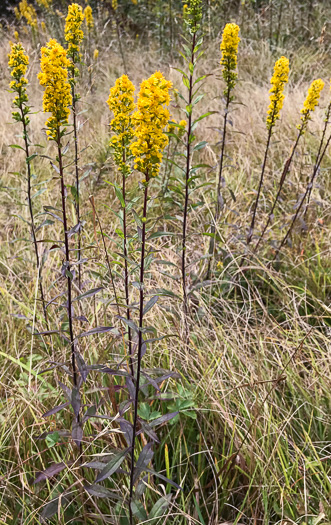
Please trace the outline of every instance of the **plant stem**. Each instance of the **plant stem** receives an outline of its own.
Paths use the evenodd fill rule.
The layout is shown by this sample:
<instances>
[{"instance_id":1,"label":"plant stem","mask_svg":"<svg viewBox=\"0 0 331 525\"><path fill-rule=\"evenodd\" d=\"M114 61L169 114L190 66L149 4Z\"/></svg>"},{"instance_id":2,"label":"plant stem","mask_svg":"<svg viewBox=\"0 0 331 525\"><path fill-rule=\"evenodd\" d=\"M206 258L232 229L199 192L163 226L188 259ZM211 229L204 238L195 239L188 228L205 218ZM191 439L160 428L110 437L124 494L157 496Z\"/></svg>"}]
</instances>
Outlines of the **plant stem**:
<instances>
[{"instance_id":1,"label":"plant stem","mask_svg":"<svg viewBox=\"0 0 331 525\"><path fill-rule=\"evenodd\" d=\"M133 495L133 489L134 467L135 463L134 461L135 445L138 416L138 400L140 384L140 378L142 354L142 345L143 341L142 337L144 302L144 268L145 254L146 232L147 207L148 193L148 187L149 177L147 172L146 177L146 183L144 193L143 215L143 219L141 249L140 274L140 290L139 313L139 329L138 342L137 365L135 392L134 409L133 436L132 434L131 462L130 479L130 499L129 504L130 520L130 524L133 525L133 516L131 506Z\"/></svg>"},{"instance_id":2,"label":"plant stem","mask_svg":"<svg viewBox=\"0 0 331 525\"><path fill-rule=\"evenodd\" d=\"M74 387L78 386L75 352L75 346L73 330L72 311L72 288L70 264L70 258L69 243L66 210L66 193L64 179L61 139L60 134L60 129L58 129L57 143L58 149L58 158L60 175L61 187L62 209L64 233L65 245L65 255L67 283L68 298L67 302L68 316L70 340L71 352L71 357ZM77 418L78 422L79 418Z\"/></svg>"},{"instance_id":3,"label":"plant stem","mask_svg":"<svg viewBox=\"0 0 331 525\"><path fill-rule=\"evenodd\" d=\"M126 316L128 321L130 320L129 293L129 277L128 264L127 257L128 259L127 240L127 228L126 205L126 176L127 175L123 174L122 179L122 193L124 201L123 216L123 233L124 237L123 244L124 259L125 285ZM134 372L132 351L131 330L130 326L128 326L128 338L129 356L130 368L132 376L134 376ZM123 161L125 164L125 154L123 151Z\"/></svg>"},{"instance_id":4,"label":"plant stem","mask_svg":"<svg viewBox=\"0 0 331 525\"><path fill-rule=\"evenodd\" d=\"M326 113L325 122L319 147L319 148L315 162L315 167L317 163L318 163L321 152L323 146L327 128L329 121L331 110L331 103L330 103L327 109ZM313 186L313 181L308 192L307 205L305 210L304 217L306 218L307 213L310 202L311 195Z\"/></svg>"},{"instance_id":5,"label":"plant stem","mask_svg":"<svg viewBox=\"0 0 331 525\"><path fill-rule=\"evenodd\" d=\"M211 227L211 233L215 236L216 228L216 224L218 220L220 212L220 193L221 187L224 158L226 137L227 123L228 113L230 102L230 94L231 90L230 87L227 91L226 105L224 113L224 120L222 142L221 148L220 165L219 174L218 179L216 200L214 219L213 223ZM210 275L212 260L212 256L214 252L215 244L215 237L210 237L209 252L210 258L208 264L206 279L209 279Z\"/></svg>"},{"instance_id":6,"label":"plant stem","mask_svg":"<svg viewBox=\"0 0 331 525\"><path fill-rule=\"evenodd\" d=\"M276 196L272 207L266 224L259 239L258 240L254 248L253 253L256 252L263 237L269 225L273 215L274 210L276 206L283 187L284 182L287 174L290 168L293 158L295 152L299 141L302 134L302 129L300 129L295 143L292 149L290 156L287 160L284 167L280 181L278 191Z\"/></svg>"},{"instance_id":7,"label":"plant stem","mask_svg":"<svg viewBox=\"0 0 331 525\"><path fill-rule=\"evenodd\" d=\"M21 119L23 126L23 134L25 150L27 168L28 182L27 195L28 193L28 204L30 217L31 227L31 233L33 241L37 268L38 272L39 286L40 293L43 309L44 316L47 328L49 329L48 323L48 319L45 300L43 288L42 284L41 273L40 261L36 236L34 217L32 205L31 190L31 168L29 158L30 154L29 149L29 144L28 137L27 126L25 118L23 105L21 101L19 108L21 115ZM20 94L18 98L21 98Z\"/></svg>"},{"instance_id":8,"label":"plant stem","mask_svg":"<svg viewBox=\"0 0 331 525\"><path fill-rule=\"evenodd\" d=\"M116 29L119 46L120 53L122 61L124 73L127 75L126 61L125 60L124 53L122 45L118 19L116 12L114 13Z\"/></svg>"},{"instance_id":9,"label":"plant stem","mask_svg":"<svg viewBox=\"0 0 331 525\"><path fill-rule=\"evenodd\" d=\"M76 192L77 192L75 200L75 207L77 224L79 224L78 237L78 242L77 244L78 248L77 252L78 272L78 286L81 291L81 263L80 265L81 257L81 242L80 219L80 198L79 179L78 156L78 144L77 121L75 91L75 87L72 83L72 102L73 122L75 153L74 157L75 169Z\"/></svg>"},{"instance_id":10,"label":"plant stem","mask_svg":"<svg viewBox=\"0 0 331 525\"><path fill-rule=\"evenodd\" d=\"M319 152L314 168L313 173L308 184L305 192L302 198L294 216L292 220L289 228L286 234L281 242L279 247L277 248L274 257L274 261L276 259L280 251L285 244L291 232L299 214L304 202L312 187L316 176L319 170L320 165L326 152L331 140L331 135L330 135L323 150L322 154Z\"/></svg>"},{"instance_id":11,"label":"plant stem","mask_svg":"<svg viewBox=\"0 0 331 525\"><path fill-rule=\"evenodd\" d=\"M185 341L185 343L188 344L188 318L187 320L188 312L187 296L186 283L186 244L187 222L187 218L189 199L189 183L190 171L191 149L191 141L190 143L192 124L192 111L190 111L188 118L187 143L186 146L186 163L185 186L185 196L183 220L182 241L182 260L181 264L182 274L182 284L184 304ZM190 73L189 82L189 88L188 105L190 106L192 102L193 80L193 73ZM196 33L194 32L193 34L191 50L191 63L194 64L194 51L196 39Z\"/></svg>"},{"instance_id":12,"label":"plant stem","mask_svg":"<svg viewBox=\"0 0 331 525\"><path fill-rule=\"evenodd\" d=\"M104 238L104 234L101 222L98 215L95 207L94 198L93 196L90 196L89 200L90 200L93 210L95 216L97 220L100 230L106 259L107 265L111 280L114 295L117 308L118 315L121 316L117 294L113 276L108 255L108 253Z\"/></svg>"},{"instance_id":13,"label":"plant stem","mask_svg":"<svg viewBox=\"0 0 331 525\"><path fill-rule=\"evenodd\" d=\"M269 128L267 142L264 157L261 173L257 196L255 202L252 219L249 231L247 237L247 245L249 245L251 241L252 238L255 225L256 214L259 200L263 183L268 153L271 139L272 131L272 127Z\"/></svg>"}]
</instances>

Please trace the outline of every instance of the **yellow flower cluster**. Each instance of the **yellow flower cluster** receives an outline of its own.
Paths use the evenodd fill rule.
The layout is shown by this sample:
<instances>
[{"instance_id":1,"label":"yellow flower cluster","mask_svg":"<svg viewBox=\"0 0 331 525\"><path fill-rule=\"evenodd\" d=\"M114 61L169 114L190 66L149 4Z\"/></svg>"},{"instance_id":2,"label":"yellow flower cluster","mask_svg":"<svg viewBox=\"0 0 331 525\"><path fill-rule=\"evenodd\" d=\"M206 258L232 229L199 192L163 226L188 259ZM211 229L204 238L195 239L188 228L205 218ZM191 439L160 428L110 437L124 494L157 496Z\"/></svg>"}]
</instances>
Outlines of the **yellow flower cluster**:
<instances>
[{"instance_id":1,"label":"yellow flower cluster","mask_svg":"<svg viewBox=\"0 0 331 525\"><path fill-rule=\"evenodd\" d=\"M46 87L43 98L43 108L44 112L50 112L52 115L46 122L48 138L56 140L59 138L60 126L68 123L68 119L70 112L69 107L72 103L71 88L68 79L68 69L70 66L70 62L66 55L66 51L55 39L51 39L46 46L41 49L41 72L38 76L41 85Z\"/></svg>"},{"instance_id":2,"label":"yellow flower cluster","mask_svg":"<svg viewBox=\"0 0 331 525\"><path fill-rule=\"evenodd\" d=\"M313 81L308 90L307 96L304 102L304 106L301 111L302 115L301 119L303 122L309 119L310 112L313 112L318 104L321 92L324 87L324 80L318 79Z\"/></svg>"},{"instance_id":3,"label":"yellow flower cluster","mask_svg":"<svg viewBox=\"0 0 331 525\"><path fill-rule=\"evenodd\" d=\"M50 8L52 5L52 0L36 0L38 5L41 7L44 7L46 9L50 9Z\"/></svg>"},{"instance_id":4,"label":"yellow flower cluster","mask_svg":"<svg viewBox=\"0 0 331 525\"><path fill-rule=\"evenodd\" d=\"M275 123L279 118L285 96L283 92L285 85L288 81L289 71L289 61L286 57L282 56L279 60L276 61L274 68L274 73L271 79L271 83L272 87L269 92L270 94L270 104L268 110L267 123L267 127L269 130L273 127Z\"/></svg>"},{"instance_id":5,"label":"yellow flower cluster","mask_svg":"<svg viewBox=\"0 0 331 525\"><path fill-rule=\"evenodd\" d=\"M237 77L237 73L235 71L237 66L237 62L238 46L240 41L239 34L240 29L238 25L231 23L225 25L223 32L220 48L222 52L222 57L220 63L222 67L223 77L226 83L227 87L226 94L230 93L230 90L234 88Z\"/></svg>"},{"instance_id":6,"label":"yellow flower cluster","mask_svg":"<svg viewBox=\"0 0 331 525\"><path fill-rule=\"evenodd\" d=\"M81 28L84 18L82 7L76 3L74 3L68 6L68 14L66 19L65 30L65 39L68 43L68 48L67 55L71 60L73 64L80 60L80 45L82 41L84 36L83 32Z\"/></svg>"},{"instance_id":7,"label":"yellow flower cluster","mask_svg":"<svg viewBox=\"0 0 331 525\"><path fill-rule=\"evenodd\" d=\"M189 32L192 34L196 33L200 27L199 21L200 22L202 18L202 0L190 0L189 5L185 4L186 8L184 6L183 11L184 19L185 23L188 28Z\"/></svg>"},{"instance_id":8,"label":"yellow flower cluster","mask_svg":"<svg viewBox=\"0 0 331 525\"><path fill-rule=\"evenodd\" d=\"M90 7L88 4L84 11L84 14L87 27L89 33L93 28L94 26L94 21L92 11L91 5Z\"/></svg>"},{"instance_id":9,"label":"yellow flower cluster","mask_svg":"<svg viewBox=\"0 0 331 525\"><path fill-rule=\"evenodd\" d=\"M171 82L166 80L161 72L155 72L149 79L145 80L141 83L137 106L137 110L133 115L135 141L130 147L132 153L135 159L135 168L146 175L147 182L150 177L157 176L162 158L162 153L168 142L168 138L163 131L167 125L169 118L169 110L164 106L168 106L170 102L170 97L169 90L172 86Z\"/></svg>"},{"instance_id":10,"label":"yellow flower cluster","mask_svg":"<svg viewBox=\"0 0 331 525\"><path fill-rule=\"evenodd\" d=\"M11 70L11 75L13 79L10 84L10 88L19 95L14 98L13 102L16 107L20 102L27 102L26 86L28 82L25 76L28 66L29 62L29 58L20 42L17 43L11 43L11 51L7 58L9 58L8 65Z\"/></svg>"},{"instance_id":11,"label":"yellow flower cluster","mask_svg":"<svg viewBox=\"0 0 331 525\"><path fill-rule=\"evenodd\" d=\"M168 124L168 131L169 133L173 133L177 135L180 138L184 135L186 126L187 126L187 122L185 120L181 120L177 125L177 123L175 119L172 119Z\"/></svg>"},{"instance_id":12,"label":"yellow flower cluster","mask_svg":"<svg viewBox=\"0 0 331 525\"><path fill-rule=\"evenodd\" d=\"M112 0L112 8L116 11L118 7L118 0Z\"/></svg>"},{"instance_id":13,"label":"yellow flower cluster","mask_svg":"<svg viewBox=\"0 0 331 525\"><path fill-rule=\"evenodd\" d=\"M38 24L37 19L37 14L33 6L29 4L28 4L27 0L22 0L19 4L19 13L20 17L22 17L26 19L27 24L31 26L31 28L36 29Z\"/></svg>"},{"instance_id":14,"label":"yellow flower cluster","mask_svg":"<svg viewBox=\"0 0 331 525\"><path fill-rule=\"evenodd\" d=\"M110 124L111 129L116 134L112 138L110 144L114 149L114 155L115 161L120 170L123 174L127 174L129 170L127 163L127 151L133 136L132 112L135 109L134 96L135 87L128 77L129 76L124 75L116 80L115 84L110 90L110 95L107 102L109 109L113 112L114 117Z\"/></svg>"},{"instance_id":15,"label":"yellow flower cluster","mask_svg":"<svg viewBox=\"0 0 331 525\"><path fill-rule=\"evenodd\" d=\"M93 55L94 60L97 61L99 56L99 50L97 49L95 49Z\"/></svg>"}]
</instances>

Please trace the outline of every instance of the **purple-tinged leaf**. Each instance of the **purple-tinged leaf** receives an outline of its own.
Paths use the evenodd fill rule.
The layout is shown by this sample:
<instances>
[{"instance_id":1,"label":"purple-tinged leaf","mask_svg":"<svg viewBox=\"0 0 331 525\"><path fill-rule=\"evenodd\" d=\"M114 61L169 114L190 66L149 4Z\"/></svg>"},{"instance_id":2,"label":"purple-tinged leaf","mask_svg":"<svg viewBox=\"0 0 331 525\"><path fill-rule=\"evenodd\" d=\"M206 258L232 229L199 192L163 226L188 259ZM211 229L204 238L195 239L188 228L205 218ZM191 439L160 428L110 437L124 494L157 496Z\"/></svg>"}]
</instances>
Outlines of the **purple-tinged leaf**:
<instances>
[{"instance_id":1,"label":"purple-tinged leaf","mask_svg":"<svg viewBox=\"0 0 331 525\"><path fill-rule=\"evenodd\" d=\"M99 474L96 479L96 483L108 478L118 469L124 460L126 456L131 449L131 447L128 448L116 454L114 454L113 458L109 461L105 468Z\"/></svg>"},{"instance_id":2,"label":"purple-tinged leaf","mask_svg":"<svg viewBox=\"0 0 331 525\"><path fill-rule=\"evenodd\" d=\"M139 419L142 428L137 432L137 436L142 433L144 433L157 443L159 443L160 442L157 436L157 435L152 429L146 422L140 419Z\"/></svg>"},{"instance_id":3,"label":"purple-tinged leaf","mask_svg":"<svg viewBox=\"0 0 331 525\"><path fill-rule=\"evenodd\" d=\"M149 423L149 427L154 427L164 423L174 418L179 412L177 411L175 412L169 413L162 416L150 422Z\"/></svg>"},{"instance_id":4,"label":"purple-tinged leaf","mask_svg":"<svg viewBox=\"0 0 331 525\"><path fill-rule=\"evenodd\" d=\"M151 384L157 391L161 391L160 390L156 381L152 378L146 373L142 371L141 373L147 380L147 382L143 385L141 386L146 386L146 384Z\"/></svg>"},{"instance_id":5,"label":"purple-tinged leaf","mask_svg":"<svg viewBox=\"0 0 331 525\"><path fill-rule=\"evenodd\" d=\"M139 333L139 328L132 320L124 318L125 317L119 316L115 316L122 321L127 325L134 331L138 333Z\"/></svg>"},{"instance_id":6,"label":"purple-tinged leaf","mask_svg":"<svg viewBox=\"0 0 331 525\"><path fill-rule=\"evenodd\" d=\"M19 319L23 319L29 321L31 320L29 319L24 315L22 314L11 314L12 317Z\"/></svg>"},{"instance_id":7,"label":"purple-tinged leaf","mask_svg":"<svg viewBox=\"0 0 331 525\"><path fill-rule=\"evenodd\" d=\"M78 389L74 387L73 387L71 395L71 405L72 405L75 416L78 417L80 410L81 404L80 393Z\"/></svg>"},{"instance_id":8,"label":"purple-tinged leaf","mask_svg":"<svg viewBox=\"0 0 331 525\"><path fill-rule=\"evenodd\" d=\"M73 299L73 301L77 301L86 298L91 297L95 295L99 292L105 288L103 287L99 287L87 291Z\"/></svg>"},{"instance_id":9,"label":"purple-tinged leaf","mask_svg":"<svg viewBox=\"0 0 331 525\"><path fill-rule=\"evenodd\" d=\"M154 296L149 300L145 306L143 311L143 315L144 315L155 305L159 298L159 296Z\"/></svg>"},{"instance_id":10,"label":"purple-tinged leaf","mask_svg":"<svg viewBox=\"0 0 331 525\"><path fill-rule=\"evenodd\" d=\"M159 478L168 483L174 487L180 490L184 490L178 484L171 480L167 478L161 474L160 473L148 468L145 468L145 471Z\"/></svg>"},{"instance_id":11,"label":"purple-tinged leaf","mask_svg":"<svg viewBox=\"0 0 331 525\"><path fill-rule=\"evenodd\" d=\"M74 316L73 318L76 320L83 322L88 322L88 320L85 316L81 315L82 316Z\"/></svg>"},{"instance_id":12,"label":"purple-tinged leaf","mask_svg":"<svg viewBox=\"0 0 331 525\"><path fill-rule=\"evenodd\" d=\"M90 468L98 470L103 470L106 464L107 463L99 460L93 460L83 465L84 467L89 468Z\"/></svg>"},{"instance_id":13,"label":"purple-tinged leaf","mask_svg":"<svg viewBox=\"0 0 331 525\"><path fill-rule=\"evenodd\" d=\"M132 380L130 376L127 376L126 379L126 384L130 397L130 398L134 400L135 398L136 393L136 389Z\"/></svg>"},{"instance_id":14,"label":"purple-tinged leaf","mask_svg":"<svg viewBox=\"0 0 331 525\"><path fill-rule=\"evenodd\" d=\"M71 402L71 396L72 398L71 389L69 388L61 382L59 380L58 385L60 386L69 402Z\"/></svg>"},{"instance_id":15,"label":"purple-tinged leaf","mask_svg":"<svg viewBox=\"0 0 331 525\"><path fill-rule=\"evenodd\" d=\"M117 500L121 500L124 498L118 494L102 486L94 484L88 486L84 486L84 489L91 495L97 497L104 498L108 498Z\"/></svg>"},{"instance_id":16,"label":"purple-tinged leaf","mask_svg":"<svg viewBox=\"0 0 331 525\"><path fill-rule=\"evenodd\" d=\"M68 238L71 238L72 236L82 230L82 226L80 222L79 223L72 227L68 233Z\"/></svg>"},{"instance_id":17,"label":"purple-tinged leaf","mask_svg":"<svg viewBox=\"0 0 331 525\"><path fill-rule=\"evenodd\" d=\"M104 367L98 370L99 371L103 373L106 373L110 375L127 377L131 377L129 373L122 370L107 368L109 367Z\"/></svg>"},{"instance_id":18,"label":"purple-tinged leaf","mask_svg":"<svg viewBox=\"0 0 331 525\"><path fill-rule=\"evenodd\" d=\"M143 472L152 459L154 454L153 450L152 449L152 443L147 443L143 448L140 454L135 467L134 471L133 482L135 483L139 477L141 473L142 472Z\"/></svg>"},{"instance_id":19,"label":"purple-tinged leaf","mask_svg":"<svg viewBox=\"0 0 331 525\"><path fill-rule=\"evenodd\" d=\"M36 332L32 335L47 335L58 334L61 332L58 330L50 330L48 331L40 332Z\"/></svg>"},{"instance_id":20,"label":"purple-tinged leaf","mask_svg":"<svg viewBox=\"0 0 331 525\"><path fill-rule=\"evenodd\" d=\"M76 421L74 421L72 425L72 438L77 446L79 447L81 443L83 436L83 431L82 427L80 423Z\"/></svg>"},{"instance_id":21,"label":"purple-tinged leaf","mask_svg":"<svg viewBox=\"0 0 331 525\"><path fill-rule=\"evenodd\" d=\"M109 332L114 330L114 327L97 327L95 328L90 330L82 333L77 336L79 338L88 336L93 335Z\"/></svg>"},{"instance_id":22,"label":"purple-tinged leaf","mask_svg":"<svg viewBox=\"0 0 331 525\"><path fill-rule=\"evenodd\" d=\"M67 402L53 408L42 415L43 418L46 418L50 416L55 414L64 408L68 406L71 403Z\"/></svg>"},{"instance_id":23,"label":"purple-tinged leaf","mask_svg":"<svg viewBox=\"0 0 331 525\"><path fill-rule=\"evenodd\" d=\"M83 422L85 422L91 417L95 416L96 414L96 407L95 405L91 405L86 411L83 418Z\"/></svg>"},{"instance_id":24,"label":"purple-tinged leaf","mask_svg":"<svg viewBox=\"0 0 331 525\"><path fill-rule=\"evenodd\" d=\"M120 428L123 433L128 446L132 446L133 432L133 427L131 423L126 420L122 418L121 417L121 421L119 423Z\"/></svg>"},{"instance_id":25,"label":"purple-tinged leaf","mask_svg":"<svg viewBox=\"0 0 331 525\"><path fill-rule=\"evenodd\" d=\"M67 467L67 465L63 462L59 462L61 463L57 463L53 464L37 474L36 478L33 480L32 484L35 484L55 476Z\"/></svg>"},{"instance_id":26,"label":"purple-tinged leaf","mask_svg":"<svg viewBox=\"0 0 331 525\"><path fill-rule=\"evenodd\" d=\"M83 358L79 352L77 351L76 350L75 354L78 367L81 377L84 383L86 381L88 374L88 372L86 364Z\"/></svg>"}]
</instances>

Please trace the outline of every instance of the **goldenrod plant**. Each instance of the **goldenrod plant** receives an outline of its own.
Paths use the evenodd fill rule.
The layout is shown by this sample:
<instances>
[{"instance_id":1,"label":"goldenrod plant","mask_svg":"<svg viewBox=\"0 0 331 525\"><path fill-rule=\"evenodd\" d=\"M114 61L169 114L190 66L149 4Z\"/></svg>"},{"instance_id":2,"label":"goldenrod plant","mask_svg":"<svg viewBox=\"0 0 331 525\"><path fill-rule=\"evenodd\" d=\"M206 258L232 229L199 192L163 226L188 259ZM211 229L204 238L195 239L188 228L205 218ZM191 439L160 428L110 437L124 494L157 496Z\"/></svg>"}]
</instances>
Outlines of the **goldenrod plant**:
<instances>
[{"instance_id":1,"label":"goldenrod plant","mask_svg":"<svg viewBox=\"0 0 331 525\"><path fill-rule=\"evenodd\" d=\"M225 154L225 150L227 134L227 125L230 112L230 104L233 99L233 90L235 87L238 75L237 72L237 61L238 49L240 41L239 35L240 29L237 24L231 23L224 27L220 48L222 55L220 63L222 70L222 75L225 82L225 88L223 93L225 98L225 104L223 120L221 147L220 160L218 173L215 210L211 230L211 235L209 249L209 258L206 278L209 280L212 261L212 257L214 253L215 245L215 235L217 223L220 215L222 198L221 193L221 187L223 176L223 169Z\"/></svg>"},{"instance_id":2,"label":"goldenrod plant","mask_svg":"<svg viewBox=\"0 0 331 525\"><path fill-rule=\"evenodd\" d=\"M309 89L302 109L301 110L301 122L297 126L298 131L296 139L293 145L289 156L285 163L279 183L278 190L272 205L267 221L257 242L254 248L254 252L256 252L265 233L266 232L273 217L274 212L283 188L284 183L291 166L293 158L300 140L307 130L308 124L311 119L311 115L315 110L318 104L321 92L324 86L324 80L318 79L313 81Z\"/></svg>"},{"instance_id":3,"label":"goldenrod plant","mask_svg":"<svg viewBox=\"0 0 331 525\"><path fill-rule=\"evenodd\" d=\"M305 224L305 221L309 204L309 201L315 180L320 170L321 164L328 150L331 140L331 133L327 138L326 135L328 126L330 122L331 108L331 102L328 103L325 115L325 120L322 134L312 173L308 180L308 183L305 191L299 200L296 206L296 210L291 220L287 231L279 245L275 251L274 260L277 258L279 253L288 240L293 230L294 225L297 221L304 204L307 198L307 204L302 219L302 224ZM323 89L324 84L320 81L313 86L312 85L304 106L302 111L303 115L307 114L308 107L311 107L310 111L313 111L318 103L321 90ZM311 100L307 100L309 96Z\"/></svg>"},{"instance_id":4,"label":"goldenrod plant","mask_svg":"<svg viewBox=\"0 0 331 525\"><path fill-rule=\"evenodd\" d=\"M36 261L38 285L40 294L46 326L48 326L48 319L46 307L46 301L43 288L42 277L42 269L41 258L39 254L36 232L35 220L32 201L33 197L33 179L35 178L32 173L32 160L36 157L36 153L31 154L30 148L29 129L31 109L29 102L27 91L28 81L25 76L29 65L29 58L24 48L20 42L11 44L11 50L8 63L11 73L12 80L10 83L10 89L15 95L13 102L13 106L15 109L12 114L14 120L21 123L22 127L24 148L16 144L12 146L24 150L25 154L27 177L27 194L32 242L33 242Z\"/></svg>"},{"instance_id":5,"label":"goldenrod plant","mask_svg":"<svg viewBox=\"0 0 331 525\"><path fill-rule=\"evenodd\" d=\"M81 62L81 56L80 47L83 40L84 34L82 30L82 26L84 18L82 7L78 3L74 3L68 6L68 14L66 19L65 32L65 39L68 44L67 56L70 60L69 73L69 79L71 87L73 123L74 143L75 152L74 156L75 170L75 186L71 188L74 196L76 213L78 240L77 249L78 275L78 285L81 290L81 278L82 274L81 255L81 236L82 226L80 210L80 196L79 173L79 150L78 133L77 110L77 104L80 98L79 94L76 90L76 86L79 75L79 71L78 66Z\"/></svg>"},{"instance_id":6,"label":"goldenrod plant","mask_svg":"<svg viewBox=\"0 0 331 525\"><path fill-rule=\"evenodd\" d=\"M125 74L116 80L115 84L110 90L110 94L107 103L114 117L111 121L110 126L113 135L110 142L110 145L113 151L113 156L117 167L122 176L122 187L120 188L113 183L117 194L119 197L122 211L123 239L124 271L125 305L126 309L126 317L129 322L131 318L129 296L129 275L128 260L129 256L128 241L127 208L128 204L126 187L127 179L132 174L131 165L131 154L130 147L134 134L132 114L136 107L134 100L135 86ZM130 325L128 325L128 349L131 374L134 375L132 356L132 337Z\"/></svg>"},{"instance_id":7,"label":"goldenrod plant","mask_svg":"<svg viewBox=\"0 0 331 525\"><path fill-rule=\"evenodd\" d=\"M183 295L184 337L186 346L189 341L189 333L188 315L189 313L188 302L187 261L187 227L189 208L189 202L190 188L197 177L196 173L200 166L192 166L192 152L197 149L203 148L206 143L204 142L194 145L195 138L194 131L199 121L208 116L211 112L205 114L194 119L193 113L196 105L203 97L203 94L197 94L201 86L201 82L206 76L196 77L195 72L198 60L202 55L201 47L203 42L203 38L201 29L202 13L202 0L191 0L185 12L185 16L184 21L186 29L186 36L184 37L188 45L183 45L183 57L187 65L188 71L179 70L182 74L182 82L187 91L186 97L181 97L186 104L184 112L187 118L187 129L184 136L185 144L185 159L186 165L183 171L185 175L184 188L183 222L182 233L181 262L182 289Z\"/></svg>"},{"instance_id":8,"label":"goldenrod plant","mask_svg":"<svg viewBox=\"0 0 331 525\"><path fill-rule=\"evenodd\" d=\"M136 465L135 461L136 441L138 429L138 414L142 359L144 347L147 343L143 340L144 320L144 315L156 302L157 296L151 297L148 303L144 304L146 293L144 280L146 259L146 232L150 230L148 222L148 205L149 201L148 190L153 178L158 176L164 149L168 142L168 136L164 133L170 116L168 108L170 101L170 90L172 86L171 82L165 79L162 73L156 72L148 79L141 82L136 111L132 114L133 131L135 139L130 146L130 150L134 158L134 168L142 174L141 187L143 194L143 205L140 217L141 221L141 238L139 276L139 312L138 337L136 363L136 372L133 379L134 389L134 407L131 452L129 506L130 525L133 525L138 493L134 493L134 486L142 471L152 458L151 445L147 443L140 455ZM167 414L170 420L171 415Z\"/></svg>"},{"instance_id":9,"label":"goldenrod plant","mask_svg":"<svg viewBox=\"0 0 331 525\"><path fill-rule=\"evenodd\" d=\"M255 225L256 214L264 178L264 177L271 139L277 121L280 117L280 113L283 106L285 96L284 93L284 89L289 77L289 61L286 57L282 57L275 63L274 72L270 82L271 82L272 86L269 92L270 94L270 103L267 114L266 126L268 131L267 142L265 150L261 173L257 195L255 201L251 222L247 237L247 245L249 245L252 239Z\"/></svg>"},{"instance_id":10,"label":"goldenrod plant","mask_svg":"<svg viewBox=\"0 0 331 525\"><path fill-rule=\"evenodd\" d=\"M72 371L73 385L69 398L75 414L75 421L72 428L72 438L82 452L82 428L80 414L81 403L79 390L81 381L81 377L77 368L77 341L74 334L73 282L75 273L71 260L69 242L72 235L76 232L75 228L69 230L66 205L66 185L65 181L63 149L62 141L65 135L67 126L69 121L70 109L72 102L71 86L69 82L69 70L72 65L65 50L55 39L51 39L46 46L41 49L41 71L38 76L39 82L45 89L43 97L43 111L51 114L46 123L46 131L48 139L56 142L58 167L54 166L59 175L62 207L62 213L64 253L65 257L62 265L61 272L67 283L66 300L65 308L67 314Z\"/></svg>"}]
</instances>

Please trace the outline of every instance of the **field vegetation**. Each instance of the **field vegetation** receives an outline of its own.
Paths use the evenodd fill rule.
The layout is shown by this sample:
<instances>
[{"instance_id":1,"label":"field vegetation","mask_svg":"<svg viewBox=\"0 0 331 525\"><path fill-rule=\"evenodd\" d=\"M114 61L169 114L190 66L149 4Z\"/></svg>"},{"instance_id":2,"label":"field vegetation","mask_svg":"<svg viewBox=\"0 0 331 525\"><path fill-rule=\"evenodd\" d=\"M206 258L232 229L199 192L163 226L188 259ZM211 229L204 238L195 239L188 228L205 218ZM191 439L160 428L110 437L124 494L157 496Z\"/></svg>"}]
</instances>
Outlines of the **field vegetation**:
<instances>
[{"instance_id":1,"label":"field vegetation","mask_svg":"<svg viewBox=\"0 0 331 525\"><path fill-rule=\"evenodd\" d=\"M331 305L330 173L331 49L328 1L246 0L187 0L89 0L24 0L7 3L0 30L0 165L1 171L0 248L1 345L0 352L0 524L53 524L290 525L331 525L331 427L330 423Z\"/></svg>"}]
</instances>

